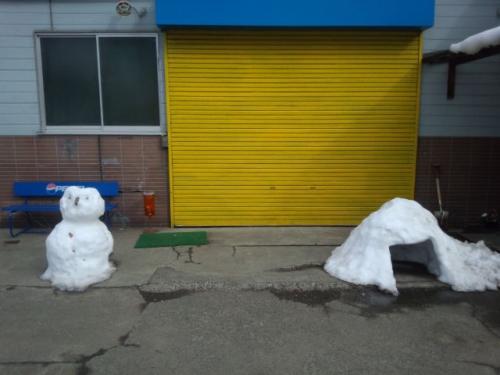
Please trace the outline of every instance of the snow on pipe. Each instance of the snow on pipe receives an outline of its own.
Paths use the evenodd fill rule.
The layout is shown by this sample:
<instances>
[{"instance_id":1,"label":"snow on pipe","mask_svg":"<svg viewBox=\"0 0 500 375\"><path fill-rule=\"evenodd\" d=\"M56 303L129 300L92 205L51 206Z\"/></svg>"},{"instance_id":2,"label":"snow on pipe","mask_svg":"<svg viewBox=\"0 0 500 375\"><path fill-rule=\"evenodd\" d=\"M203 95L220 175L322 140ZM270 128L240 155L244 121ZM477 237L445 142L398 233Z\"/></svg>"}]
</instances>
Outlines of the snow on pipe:
<instances>
[{"instance_id":1,"label":"snow on pipe","mask_svg":"<svg viewBox=\"0 0 500 375\"><path fill-rule=\"evenodd\" d=\"M379 210L372 213L357 227L350 234L346 241L334 250L325 265L325 270L331 275L348 282L364 285L374 285L384 291L398 295L391 259L390 247L394 245L417 244L428 240L432 242L433 254L421 254L420 259L439 280L450 285L454 291L475 291L496 290L500 284L500 254L495 253L485 246L484 242L473 243L461 242L449 236L441 230L434 215L415 201L400 198L396 198L385 203ZM399 249L397 256L399 260L415 260L415 254L409 251L405 252Z\"/></svg>"},{"instance_id":2,"label":"snow on pipe","mask_svg":"<svg viewBox=\"0 0 500 375\"><path fill-rule=\"evenodd\" d=\"M458 43L451 44L450 49L451 52L456 53L474 54L478 52L484 48L500 45L500 25L499 27L492 28L471 36Z\"/></svg>"},{"instance_id":3,"label":"snow on pipe","mask_svg":"<svg viewBox=\"0 0 500 375\"><path fill-rule=\"evenodd\" d=\"M96 188L83 188L72 186L66 189L60 201L60 208L63 219L53 230L46 240L46 254L48 265L47 270L41 275L41 279L50 281L53 287L68 291L84 291L88 286L108 279L115 270L114 266L109 261L109 256L113 250L113 237L104 223L98 219L105 213L105 203Z\"/></svg>"}]
</instances>

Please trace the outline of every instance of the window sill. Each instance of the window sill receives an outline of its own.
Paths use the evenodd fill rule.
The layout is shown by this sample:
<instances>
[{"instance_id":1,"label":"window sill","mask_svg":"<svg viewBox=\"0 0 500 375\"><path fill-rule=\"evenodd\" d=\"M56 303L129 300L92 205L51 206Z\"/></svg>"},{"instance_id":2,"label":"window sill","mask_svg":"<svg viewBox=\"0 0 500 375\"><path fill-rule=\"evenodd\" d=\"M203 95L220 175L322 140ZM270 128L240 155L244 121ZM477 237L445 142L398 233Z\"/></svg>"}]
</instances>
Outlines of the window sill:
<instances>
[{"instance_id":1,"label":"window sill","mask_svg":"<svg viewBox=\"0 0 500 375\"><path fill-rule=\"evenodd\" d=\"M110 127L103 129L100 127L88 127L66 126L58 126L56 127L48 127L39 131L38 135L164 135L164 128L159 126L115 127Z\"/></svg>"}]
</instances>

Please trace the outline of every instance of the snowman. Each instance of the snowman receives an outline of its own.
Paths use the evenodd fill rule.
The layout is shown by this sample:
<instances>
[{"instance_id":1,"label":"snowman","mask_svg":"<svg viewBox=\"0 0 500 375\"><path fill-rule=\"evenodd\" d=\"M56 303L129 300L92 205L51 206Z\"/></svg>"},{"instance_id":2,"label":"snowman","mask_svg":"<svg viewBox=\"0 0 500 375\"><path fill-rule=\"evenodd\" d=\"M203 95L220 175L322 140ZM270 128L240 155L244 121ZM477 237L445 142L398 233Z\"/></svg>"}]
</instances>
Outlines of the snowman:
<instances>
[{"instance_id":1,"label":"snowman","mask_svg":"<svg viewBox=\"0 0 500 375\"><path fill-rule=\"evenodd\" d=\"M46 241L46 255L48 263L48 268L41 276L41 280L50 280L53 287L68 291L84 291L88 286L108 279L115 270L114 266L109 262L109 256L113 250L113 239L111 234L104 223L98 219L103 215L105 210L105 203L96 188L83 188L72 186L66 189L60 201L60 208L63 219L53 230L49 235Z\"/></svg>"}]
</instances>

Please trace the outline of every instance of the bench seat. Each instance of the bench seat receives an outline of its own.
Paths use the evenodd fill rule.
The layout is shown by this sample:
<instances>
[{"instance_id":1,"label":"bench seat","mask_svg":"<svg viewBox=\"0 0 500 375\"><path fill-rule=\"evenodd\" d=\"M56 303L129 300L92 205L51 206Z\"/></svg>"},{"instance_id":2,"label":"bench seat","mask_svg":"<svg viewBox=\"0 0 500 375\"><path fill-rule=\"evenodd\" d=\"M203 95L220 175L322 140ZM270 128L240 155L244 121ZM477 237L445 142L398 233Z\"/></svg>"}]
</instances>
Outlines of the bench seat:
<instances>
[{"instance_id":1,"label":"bench seat","mask_svg":"<svg viewBox=\"0 0 500 375\"><path fill-rule=\"evenodd\" d=\"M57 182L51 181L23 181L21 182L14 182L13 191L15 197L24 199L24 203L14 204L3 207L0 209L8 213L8 224L11 237L30 231L40 232L41 231L33 228L30 213L57 213L60 211L58 203L31 203L28 199L35 198L38 200L45 198L53 200L62 196L66 188L70 186L92 187L98 190L101 195L105 200L105 212L104 219L109 227L111 223L110 214L118 205L107 201L105 199L119 196L119 186L117 181L62 181ZM29 224L24 228L16 233L13 228L14 220L15 213L25 213Z\"/></svg>"}]
</instances>

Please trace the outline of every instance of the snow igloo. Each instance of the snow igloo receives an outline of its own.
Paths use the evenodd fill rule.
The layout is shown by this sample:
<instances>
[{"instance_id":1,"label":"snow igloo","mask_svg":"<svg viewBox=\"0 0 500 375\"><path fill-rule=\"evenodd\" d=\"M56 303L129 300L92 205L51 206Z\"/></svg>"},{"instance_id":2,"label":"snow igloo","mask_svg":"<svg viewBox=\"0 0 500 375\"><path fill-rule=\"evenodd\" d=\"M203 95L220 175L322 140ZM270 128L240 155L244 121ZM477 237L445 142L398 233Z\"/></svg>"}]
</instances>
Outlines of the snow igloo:
<instances>
[{"instance_id":1,"label":"snow igloo","mask_svg":"<svg viewBox=\"0 0 500 375\"><path fill-rule=\"evenodd\" d=\"M352 231L345 242L334 250L325 265L325 270L331 275L347 282L364 285L375 285L380 289L395 295L399 294L397 289L391 260L417 262L425 265L430 273L434 274L440 281L449 284L454 291L483 291L488 289L495 290L500 286L500 254L492 252L482 241L475 243L461 242L449 236L441 230L433 214L414 201L400 198L396 198L385 203L382 207L365 218L360 225ZM398 247L393 245L409 245L422 243L429 240L433 247Z\"/></svg>"},{"instance_id":2,"label":"snow igloo","mask_svg":"<svg viewBox=\"0 0 500 375\"><path fill-rule=\"evenodd\" d=\"M105 213L105 203L96 188L83 188L72 186L66 189L60 201L60 209L63 220L55 227L46 240L46 254L48 266L45 272L41 275L41 279L51 281L53 287L68 291L84 291L88 286L108 279L116 269L108 259L113 250L113 237L104 223L98 219Z\"/></svg>"}]
</instances>

